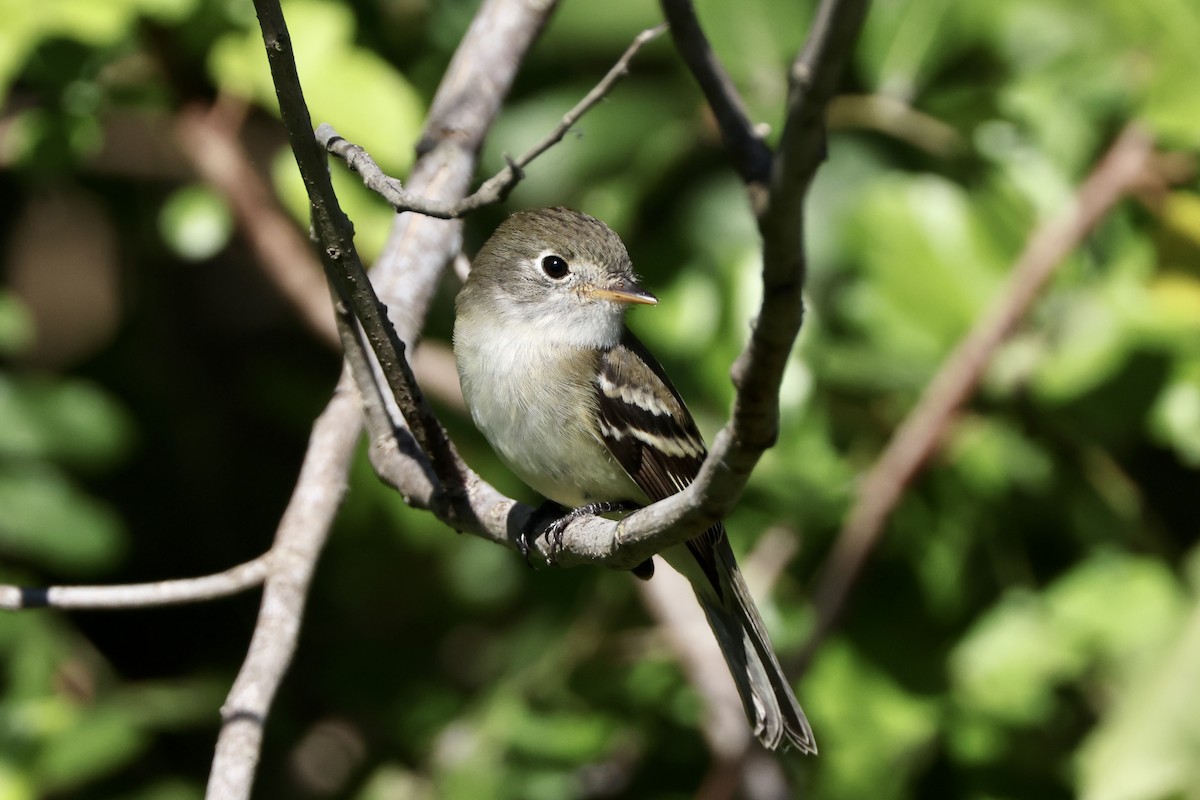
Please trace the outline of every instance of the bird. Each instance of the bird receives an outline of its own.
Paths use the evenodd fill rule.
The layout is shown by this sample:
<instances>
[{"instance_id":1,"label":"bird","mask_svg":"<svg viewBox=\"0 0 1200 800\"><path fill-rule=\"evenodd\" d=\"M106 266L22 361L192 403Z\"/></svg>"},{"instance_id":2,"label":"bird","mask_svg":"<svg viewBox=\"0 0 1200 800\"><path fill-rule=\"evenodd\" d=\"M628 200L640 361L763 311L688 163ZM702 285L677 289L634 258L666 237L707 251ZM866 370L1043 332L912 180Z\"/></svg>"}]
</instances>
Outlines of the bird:
<instances>
[{"instance_id":1,"label":"bird","mask_svg":"<svg viewBox=\"0 0 1200 800\"><path fill-rule=\"evenodd\" d=\"M655 305L658 299L637 282L626 246L607 224L591 216L562 206L514 212L500 224L478 252L455 302L453 345L463 396L472 418L501 460L528 486L557 505L585 513L644 506L679 492L694 480L706 456L706 446L687 407L661 365L625 325L626 312L632 305ZM755 737L769 750L784 745L812 755L817 752L814 734L772 647L764 623L738 567L723 524L719 521L697 537L658 554L689 580L729 667Z\"/></svg>"}]
</instances>

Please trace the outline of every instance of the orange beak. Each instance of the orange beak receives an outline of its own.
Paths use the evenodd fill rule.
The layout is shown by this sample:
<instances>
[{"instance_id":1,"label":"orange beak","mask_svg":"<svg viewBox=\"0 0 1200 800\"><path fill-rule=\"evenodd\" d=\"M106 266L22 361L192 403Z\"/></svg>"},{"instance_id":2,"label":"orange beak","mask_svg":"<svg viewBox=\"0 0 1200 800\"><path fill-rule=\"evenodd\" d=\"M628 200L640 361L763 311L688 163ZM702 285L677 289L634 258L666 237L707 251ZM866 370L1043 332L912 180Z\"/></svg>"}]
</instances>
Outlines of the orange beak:
<instances>
[{"instance_id":1,"label":"orange beak","mask_svg":"<svg viewBox=\"0 0 1200 800\"><path fill-rule=\"evenodd\" d=\"M616 283L606 287L588 286L583 291L589 297L623 303L654 305L659 301L654 295L631 280L622 279Z\"/></svg>"}]
</instances>

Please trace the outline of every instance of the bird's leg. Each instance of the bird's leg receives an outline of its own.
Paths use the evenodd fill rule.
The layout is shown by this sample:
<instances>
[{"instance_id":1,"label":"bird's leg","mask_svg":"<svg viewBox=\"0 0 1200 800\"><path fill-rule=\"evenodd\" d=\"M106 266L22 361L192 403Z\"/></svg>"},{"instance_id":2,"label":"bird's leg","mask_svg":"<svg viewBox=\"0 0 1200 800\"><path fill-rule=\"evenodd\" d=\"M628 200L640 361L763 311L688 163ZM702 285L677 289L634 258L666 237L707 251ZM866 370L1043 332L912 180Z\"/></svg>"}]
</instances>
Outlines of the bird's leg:
<instances>
[{"instance_id":1,"label":"bird's leg","mask_svg":"<svg viewBox=\"0 0 1200 800\"><path fill-rule=\"evenodd\" d=\"M590 503L571 510L551 522L545 529L545 534L549 542L549 550L548 563L553 563L557 552L561 547L565 529L574 521L584 516L602 514L620 511L631 511L639 508L637 504L626 501L606 501Z\"/></svg>"}]
</instances>

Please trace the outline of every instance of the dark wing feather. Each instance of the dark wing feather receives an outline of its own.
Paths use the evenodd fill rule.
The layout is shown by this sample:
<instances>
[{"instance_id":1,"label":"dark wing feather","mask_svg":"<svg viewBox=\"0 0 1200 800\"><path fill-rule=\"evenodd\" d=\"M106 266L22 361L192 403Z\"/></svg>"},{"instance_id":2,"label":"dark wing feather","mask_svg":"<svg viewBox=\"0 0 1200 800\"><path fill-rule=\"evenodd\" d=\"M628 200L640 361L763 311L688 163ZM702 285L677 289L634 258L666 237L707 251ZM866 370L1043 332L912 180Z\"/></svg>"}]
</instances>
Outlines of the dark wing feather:
<instances>
[{"instance_id":1,"label":"dark wing feather","mask_svg":"<svg viewBox=\"0 0 1200 800\"><path fill-rule=\"evenodd\" d=\"M683 489L694 480L707 454L702 438L682 399L661 366L635 336L626 329L620 343L602 354L596 385L599 415L599 434L612 455L651 501L661 500ZM717 576L713 546L724 537L724 528L719 522L687 545L720 594L721 583Z\"/></svg>"},{"instance_id":2,"label":"dark wing feather","mask_svg":"<svg viewBox=\"0 0 1200 800\"><path fill-rule=\"evenodd\" d=\"M707 453L690 413L660 366L638 340L626 331L621 343L601 356L597 385L599 434L613 456L650 500L660 500L693 482ZM734 560L720 522L686 544L711 586L694 588L728 664L749 719L759 740L772 750L784 740L804 752L817 752L812 732L772 648L763 623Z\"/></svg>"}]
</instances>

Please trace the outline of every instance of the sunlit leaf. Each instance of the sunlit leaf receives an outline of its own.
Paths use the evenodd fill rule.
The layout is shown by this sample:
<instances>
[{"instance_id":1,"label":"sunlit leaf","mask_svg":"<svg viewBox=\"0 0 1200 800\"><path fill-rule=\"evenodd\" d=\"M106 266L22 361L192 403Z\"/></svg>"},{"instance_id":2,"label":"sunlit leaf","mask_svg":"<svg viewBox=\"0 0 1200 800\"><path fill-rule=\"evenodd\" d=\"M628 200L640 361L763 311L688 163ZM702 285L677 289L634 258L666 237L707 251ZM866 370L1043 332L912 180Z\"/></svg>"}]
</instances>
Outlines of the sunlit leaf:
<instances>
[{"instance_id":1,"label":"sunlit leaf","mask_svg":"<svg viewBox=\"0 0 1200 800\"><path fill-rule=\"evenodd\" d=\"M47 741L35 762L35 771L41 784L49 788L62 790L109 772L137 755L148 744L148 737L133 724L128 714L115 708L104 712L88 714L81 717L76 725Z\"/></svg>"},{"instance_id":2,"label":"sunlit leaf","mask_svg":"<svg viewBox=\"0 0 1200 800\"><path fill-rule=\"evenodd\" d=\"M34 335L32 319L26 306L10 292L0 289L0 355L11 356L23 351L31 342Z\"/></svg>"},{"instance_id":3,"label":"sunlit leaf","mask_svg":"<svg viewBox=\"0 0 1200 800\"><path fill-rule=\"evenodd\" d=\"M211 190L198 186L190 186L176 191L165 203L159 217L160 231L167 242L178 255L187 260L200 261L211 257L225 247L231 235L233 224L231 212L221 198Z\"/></svg>"},{"instance_id":4,"label":"sunlit leaf","mask_svg":"<svg viewBox=\"0 0 1200 800\"><path fill-rule=\"evenodd\" d=\"M1011 591L1001 601L974 625L967 635L957 644L948 664L956 702L973 713L981 713L1009 724L1032 725L1046 719L1053 709L1056 688L1060 682L1078 674L1085 665L1085 655L1069 644L1059 641L1052 623L1039 599L1025 592Z\"/></svg>"},{"instance_id":5,"label":"sunlit leaf","mask_svg":"<svg viewBox=\"0 0 1200 800\"><path fill-rule=\"evenodd\" d=\"M916 754L929 744L936 732L940 712L937 700L909 693L844 642L829 642L822 649L804 685L805 703L817 734L824 768L818 777L819 795L826 798L905 797L904 780L917 766Z\"/></svg>"},{"instance_id":6,"label":"sunlit leaf","mask_svg":"<svg viewBox=\"0 0 1200 800\"><path fill-rule=\"evenodd\" d=\"M315 124L330 122L342 136L366 148L384 169L401 176L410 165L423 117L423 103L412 86L399 72L373 52L353 46L355 21L350 7L325 0L291 0L284 8L305 98ZM278 107L259 31L251 30L225 36L214 46L209 59L209 69L217 83L277 114Z\"/></svg>"},{"instance_id":7,"label":"sunlit leaf","mask_svg":"<svg viewBox=\"0 0 1200 800\"><path fill-rule=\"evenodd\" d=\"M36 789L26 772L13 763L0 758L0 796L8 800L35 800L38 796Z\"/></svg>"},{"instance_id":8,"label":"sunlit leaf","mask_svg":"<svg viewBox=\"0 0 1200 800\"><path fill-rule=\"evenodd\" d=\"M1195 679L1200 672L1200 603L1192 609L1177 638L1153 658L1144 659L1139 670L1130 677L1111 714L1107 715L1085 743L1078 762L1080 797L1086 800L1153 800L1166 797L1192 797L1200 781L1200 683Z\"/></svg>"}]
</instances>

